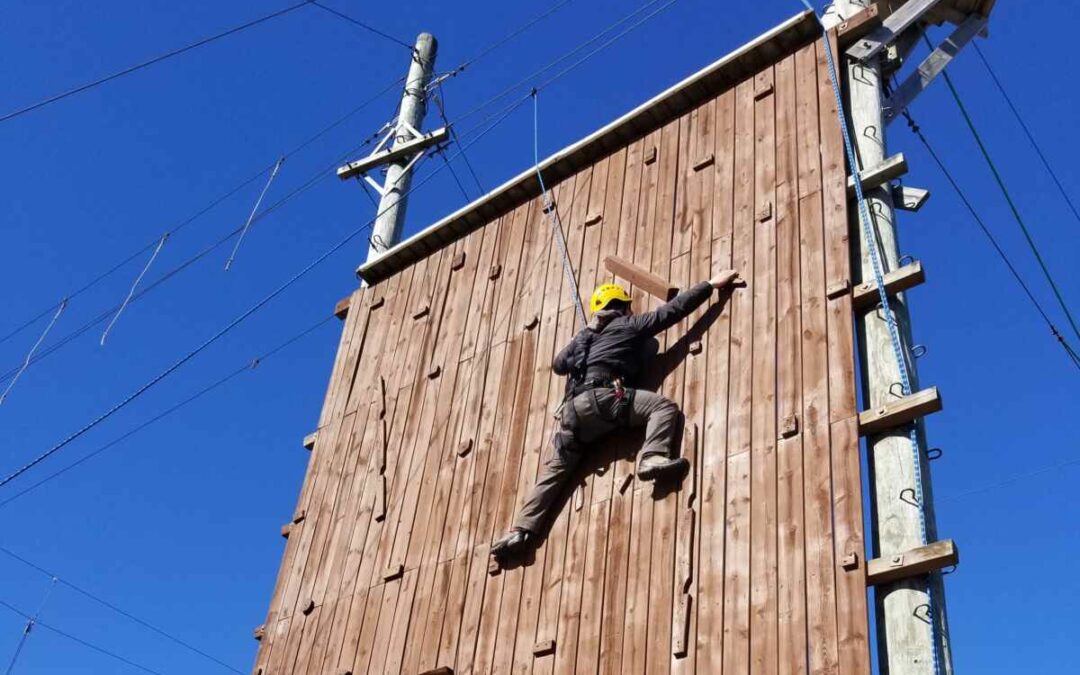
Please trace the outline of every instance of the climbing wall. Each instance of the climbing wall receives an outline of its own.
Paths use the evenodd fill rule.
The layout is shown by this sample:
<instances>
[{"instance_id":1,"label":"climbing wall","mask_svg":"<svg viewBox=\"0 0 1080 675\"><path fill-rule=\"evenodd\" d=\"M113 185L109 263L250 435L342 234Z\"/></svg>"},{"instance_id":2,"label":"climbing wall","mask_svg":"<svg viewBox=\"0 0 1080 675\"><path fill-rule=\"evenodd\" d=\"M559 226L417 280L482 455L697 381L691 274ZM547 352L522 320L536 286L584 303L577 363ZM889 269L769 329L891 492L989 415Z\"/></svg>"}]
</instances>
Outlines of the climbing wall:
<instances>
[{"instance_id":1,"label":"climbing wall","mask_svg":"<svg viewBox=\"0 0 1080 675\"><path fill-rule=\"evenodd\" d=\"M723 295L660 337L662 355L650 377L687 415L681 447L694 469L680 488L660 492L634 478L631 457L641 438L626 434L590 450L590 464L532 559L499 571L489 564L489 543L509 526L545 455L564 381L549 369L553 355L579 330L541 197L530 198L351 297L305 480L292 520L283 529L287 542L254 670L268 674L458 673L869 673L862 502L852 334L846 182L840 133L821 42L775 57L772 64L557 183L551 188L582 294L615 277L603 265L614 254L682 287L734 266L749 284ZM635 309L655 307L659 301L634 288Z\"/></svg>"}]
</instances>

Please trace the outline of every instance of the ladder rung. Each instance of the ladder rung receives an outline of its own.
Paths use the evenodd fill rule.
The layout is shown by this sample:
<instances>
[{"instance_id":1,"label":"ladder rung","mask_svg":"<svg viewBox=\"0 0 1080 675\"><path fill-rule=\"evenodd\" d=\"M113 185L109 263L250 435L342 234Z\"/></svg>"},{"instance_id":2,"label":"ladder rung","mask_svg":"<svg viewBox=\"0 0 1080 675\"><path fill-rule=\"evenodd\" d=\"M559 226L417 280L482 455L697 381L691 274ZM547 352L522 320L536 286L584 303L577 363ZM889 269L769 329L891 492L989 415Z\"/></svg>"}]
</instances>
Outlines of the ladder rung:
<instances>
[{"instance_id":1,"label":"ladder rung","mask_svg":"<svg viewBox=\"0 0 1080 675\"><path fill-rule=\"evenodd\" d=\"M877 407L871 410L862 411L859 415L859 429L860 435L865 436L898 427L928 414L940 411L942 407L942 401L937 387L932 387Z\"/></svg>"},{"instance_id":2,"label":"ladder rung","mask_svg":"<svg viewBox=\"0 0 1080 675\"><path fill-rule=\"evenodd\" d=\"M959 552L953 540L947 539L913 549L901 554L870 560L867 564L867 585L873 586L917 576L958 564L959 560Z\"/></svg>"},{"instance_id":3,"label":"ladder rung","mask_svg":"<svg viewBox=\"0 0 1080 675\"><path fill-rule=\"evenodd\" d=\"M890 272L883 277L886 293L890 296L894 296L899 293L925 282L925 275L921 262L916 261ZM880 297L876 283L873 279L855 287L852 293L852 305L857 310L867 310L877 305Z\"/></svg>"}]
</instances>

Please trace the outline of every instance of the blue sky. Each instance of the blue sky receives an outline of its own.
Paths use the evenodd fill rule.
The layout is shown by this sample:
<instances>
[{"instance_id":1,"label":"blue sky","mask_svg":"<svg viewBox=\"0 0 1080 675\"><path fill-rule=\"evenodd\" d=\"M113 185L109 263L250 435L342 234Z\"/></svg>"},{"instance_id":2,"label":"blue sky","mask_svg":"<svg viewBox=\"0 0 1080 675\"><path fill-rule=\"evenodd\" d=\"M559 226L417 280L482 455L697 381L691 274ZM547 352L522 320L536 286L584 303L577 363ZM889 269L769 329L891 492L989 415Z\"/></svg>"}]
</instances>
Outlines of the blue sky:
<instances>
[{"instance_id":1,"label":"blue sky","mask_svg":"<svg viewBox=\"0 0 1080 675\"><path fill-rule=\"evenodd\" d=\"M3 309L0 336L170 228L405 73L405 49L311 7L302 10L0 125ZM963 563L947 584L957 666L980 674L1069 670L1063 646L1075 638L1080 580L1068 573L1080 552L1080 528L1073 485L1080 475L1077 370L1073 370L910 132L895 124L889 144L909 157L909 184L932 189L929 205L900 222L902 249L924 261L929 283L911 294L916 340L930 349L919 365L923 382L940 386L947 407L927 422L932 443L946 452L933 466L941 533L959 541ZM340 327L331 321L252 370L56 480L0 508L3 545L246 672L256 649L250 629L262 622L284 544L277 532L292 510L308 457L299 441L315 425ZM5 474L84 424L247 308L373 214L358 187L330 177L290 201L251 230L230 273L221 271L230 246L219 248L129 308L102 349L99 326L28 370L0 409L0 466ZM286 2L11 2L0 22L0 114L284 6ZM799 2L679 2L541 93L542 153L566 145L800 10ZM1 493L0 502L323 319L356 284L353 271L367 249L358 238L172 377ZM984 48L1072 195L1080 199L1073 121L1080 95L1052 64L1070 62L1079 6L1031 0L998 5ZM1057 194L974 54L966 52L951 69L1072 308L1080 308L1080 226ZM630 3L576 1L445 85L451 120L629 12ZM440 38L438 70L448 70L551 4L416 2L390 13L345 0L325 1L407 42L424 29ZM914 105L914 114L1047 307L1053 301L944 87L937 85ZM44 621L163 673L227 672L60 585L45 607ZM271 203L355 146L391 115L395 98L387 95L286 161L266 200ZM525 106L467 151L486 190L529 166L532 117ZM148 282L243 223L263 184L258 180L170 239L147 277ZM16 673L138 672L39 628L30 637ZM70 304L45 346L122 299L146 254ZM445 170L417 191L410 204L408 231L416 231L466 201ZM0 600L28 610L39 606L49 579L0 554ZM0 345L0 372L19 364L44 321ZM24 621L0 608L0 661L7 663ZM455 164L470 197L478 192L462 164ZM1003 485L1004 481L1045 467L1055 469ZM488 113L463 121L463 132Z\"/></svg>"}]
</instances>

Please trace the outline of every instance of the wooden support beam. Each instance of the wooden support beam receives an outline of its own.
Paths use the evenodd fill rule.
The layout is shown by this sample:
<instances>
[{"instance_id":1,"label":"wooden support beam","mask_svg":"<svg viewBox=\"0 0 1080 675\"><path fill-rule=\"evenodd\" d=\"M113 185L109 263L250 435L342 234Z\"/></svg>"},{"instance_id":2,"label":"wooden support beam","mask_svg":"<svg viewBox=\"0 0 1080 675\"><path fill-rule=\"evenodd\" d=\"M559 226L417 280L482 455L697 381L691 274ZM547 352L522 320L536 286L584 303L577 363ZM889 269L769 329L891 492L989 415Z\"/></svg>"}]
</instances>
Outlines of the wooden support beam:
<instances>
[{"instance_id":1,"label":"wooden support beam","mask_svg":"<svg viewBox=\"0 0 1080 675\"><path fill-rule=\"evenodd\" d=\"M913 549L904 553L867 561L867 586L874 586L921 575L948 567L959 563L959 552L953 540L947 539Z\"/></svg>"},{"instance_id":2,"label":"wooden support beam","mask_svg":"<svg viewBox=\"0 0 1080 675\"><path fill-rule=\"evenodd\" d=\"M940 411L942 407L942 401L937 387L932 387L888 403L871 410L864 411L859 414L859 431L861 436L870 435L898 427L925 415Z\"/></svg>"},{"instance_id":3,"label":"wooden support beam","mask_svg":"<svg viewBox=\"0 0 1080 675\"><path fill-rule=\"evenodd\" d=\"M969 17L924 60L891 94L883 104L884 118L887 125L902 114L907 108L936 78L965 46L986 26L988 19L974 13Z\"/></svg>"},{"instance_id":4,"label":"wooden support beam","mask_svg":"<svg viewBox=\"0 0 1080 675\"><path fill-rule=\"evenodd\" d=\"M881 13L877 5L871 5L840 24L836 28L839 50L845 50L853 44L881 26L882 22Z\"/></svg>"},{"instance_id":5,"label":"wooden support beam","mask_svg":"<svg viewBox=\"0 0 1080 675\"><path fill-rule=\"evenodd\" d=\"M886 274L883 278L886 293L891 297L925 282L925 275L921 262L915 261ZM877 306L880 297L876 283L873 279L856 287L852 293L852 300L853 308L857 311L865 311Z\"/></svg>"},{"instance_id":6,"label":"wooden support beam","mask_svg":"<svg viewBox=\"0 0 1080 675\"><path fill-rule=\"evenodd\" d=\"M865 62L875 56L898 36L920 19L941 0L908 0L894 12L884 19L881 26L859 41L852 47L847 50L847 54L854 59Z\"/></svg>"},{"instance_id":7,"label":"wooden support beam","mask_svg":"<svg viewBox=\"0 0 1080 675\"><path fill-rule=\"evenodd\" d=\"M928 200L930 196L929 190L907 186L898 185L894 186L892 190L895 208L911 212L918 212Z\"/></svg>"},{"instance_id":8,"label":"wooden support beam","mask_svg":"<svg viewBox=\"0 0 1080 675\"><path fill-rule=\"evenodd\" d=\"M448 128L442 127L405 142L397 143L393 148L375 153L363 159L354 161L337 169L339 179L344 180L358 176L371 170L414 155L447 139L449 135Z\"/></svg>"},{"instance_id":9,"label":"wooden support beam","mask_svg":"<svg viewBox=\"0 0 1080 675\"><path fill-rule=\"evenodd\" d=\"M908 167L905 157L901 152L887 159L880 165L864 170L860 173L863 191L866 192L902 176L907 173ZM856 196L854 178L849 175L847 186L849 198Z\"/></svg>"},{"instance_id":10,"label":"wooden support beam","mask_svg":"<svg viewBox=\"0 0 1080 675\"><path fill-rule=\"evenodd\" d=\"M303 440L303 447L309 451L313 450L317 440L318 431L314 431L305 436Z\"/></svg>"},{"instance_id":11,"label":"wooden support beam","mask_svg":"<svg viewBox=\"0 0 1080 675\"><path fill-rule=\"evenodd\" d=\"M611 255L605 258L604 263L607 270L612 273L629 281L635 286L653 296L666 301L670 300L678 294L679 288L661 277L616 256Z\"/></svg>"},{"instance_id":12,"label":"wooden support beam","mask_svg":"<svg viewBox=\"0 0 1080 675\"><path fill-rule=\"evenodd\" d=\"M336 303L334 310L334 314L336 318L343 320L346 318L350 307L351 299L351 295L343 298Z\"/></svg>"}]
</instances>

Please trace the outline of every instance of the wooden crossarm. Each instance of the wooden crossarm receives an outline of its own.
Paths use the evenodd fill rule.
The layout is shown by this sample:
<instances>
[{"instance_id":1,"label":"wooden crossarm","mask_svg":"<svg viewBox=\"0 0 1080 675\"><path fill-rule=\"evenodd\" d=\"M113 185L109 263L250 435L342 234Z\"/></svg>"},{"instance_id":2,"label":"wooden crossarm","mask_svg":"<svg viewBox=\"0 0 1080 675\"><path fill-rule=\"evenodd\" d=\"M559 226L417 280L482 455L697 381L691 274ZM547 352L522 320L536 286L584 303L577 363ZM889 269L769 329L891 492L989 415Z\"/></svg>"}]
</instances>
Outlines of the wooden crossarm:
<instances>
[{"instance_id":1,"label":"wooden crossarm","mask_svg":"<svg viewBox=\"0 0 1080 675\"><path fill-rule=\"evenodd\" d=\"M942 407L942 401L937 387L932 387L866 411L859 413L859 435L866 436L892 429L931 413L940 411Z\"/></svg>"},{"instance_id":2,"label":"wooden crossarm","mask_svg":"<svg viewBox=\"0 0 1080 675\"><path fill-rule=\"evenodd\" d=\"M925 574L959 563L959 552L953 540L947 539L913 549L901 554L871 560L867 562L867 585L874 586Z\"/></svg>"}]
</instances>

